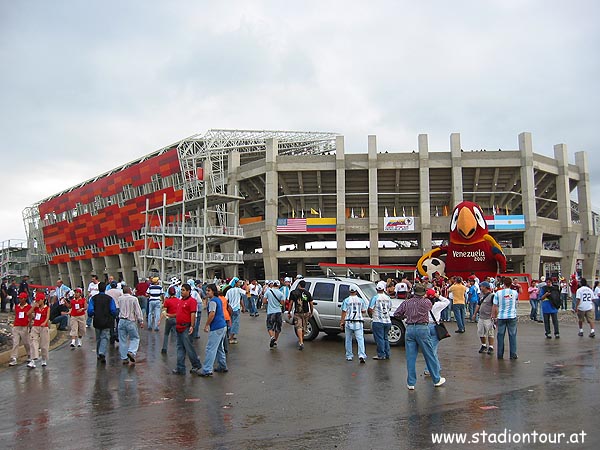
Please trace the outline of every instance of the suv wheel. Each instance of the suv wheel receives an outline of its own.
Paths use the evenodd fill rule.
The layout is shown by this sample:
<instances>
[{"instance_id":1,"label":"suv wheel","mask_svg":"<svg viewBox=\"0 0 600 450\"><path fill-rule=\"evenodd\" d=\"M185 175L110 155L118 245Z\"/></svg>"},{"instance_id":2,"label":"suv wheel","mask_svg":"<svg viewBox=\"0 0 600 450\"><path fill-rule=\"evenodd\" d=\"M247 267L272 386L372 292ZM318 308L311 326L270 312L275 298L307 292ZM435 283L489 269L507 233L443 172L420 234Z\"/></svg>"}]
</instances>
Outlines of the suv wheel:
<instances>
[{"instance_id":1,"label":"suv wheel","mask_svg":"<svg viewBox=\"0 0 600 450\"><path fill-rule=\"evenodd\" d=\"M389 341L390 345L404 345L405 335L405 327L402 321L392 319L392 324L388 336Z\"/></svg>"},{"instance_id":2,"label":"suv wheel","mask_svg":"<svg viewBox=\"0 0 600 450\"><path fill-rule=\"evenodd\" d=\"M304 336L304 340L307 341L311 341L315 339L318 335L319 333L319 329L314 318L312 317L311 317L308 322L307 326L307 330Z\"/></svg>"}]
</instances>

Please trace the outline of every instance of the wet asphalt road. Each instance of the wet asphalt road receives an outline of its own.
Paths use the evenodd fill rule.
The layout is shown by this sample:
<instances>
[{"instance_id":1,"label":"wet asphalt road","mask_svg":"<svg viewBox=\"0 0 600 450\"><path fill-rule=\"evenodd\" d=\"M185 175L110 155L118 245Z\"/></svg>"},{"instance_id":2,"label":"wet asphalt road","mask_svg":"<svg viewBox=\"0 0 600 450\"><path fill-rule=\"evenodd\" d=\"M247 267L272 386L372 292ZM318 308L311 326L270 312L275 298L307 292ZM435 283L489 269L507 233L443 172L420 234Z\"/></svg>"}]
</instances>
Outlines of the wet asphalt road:
<instances>
[{"instance_id":1,"label":"wet asphalt road","mask_svg":"<svg viewBox=\"0 0 600 450\"><path fill-rule=\"evenodd\" d=\"M543 325L526 321L518 324L519 359L498 361L491 356L477 354L476 324L467 324L467 332L441 342L439 351L447 385L434 389L429 378L419 377L415 391L407 391L404 348L393 348L390 361L345 362L342 335L331 338L321 334L315 341L307 343L304 352L296 350L292 328L285 323L278 349L269 350L263 314L257 318L242 316L240 344L231 346L227 361L231 372L206 379L188 374L184 377L171 375L175 357L175 342L171 342L168 356L159 354L163 335L143 330L137 366L122 366L116 349L112 351L105 366L97 364L92 333L86 335L83 348L72 350L67 344L51 352L48 368L27 369L24 365L0 371L0 448L104 448L123 449L168 447L234 449L425 448L547 448L551 445L484 444L468 446L434 446L431 440L431 432L502 432L505 428L516 432L587 432L584 444L570 444L567 448L596 448L600 441L600 339L578 338L575 324L561 323L562 340L544 340ZM375 345L370 335L366 337L368 358L375 356ZM197 344L203 358L206 339L204 332ZM425 364L420 356L416 367L421 374Z\"/></svg>"}]
</instances>

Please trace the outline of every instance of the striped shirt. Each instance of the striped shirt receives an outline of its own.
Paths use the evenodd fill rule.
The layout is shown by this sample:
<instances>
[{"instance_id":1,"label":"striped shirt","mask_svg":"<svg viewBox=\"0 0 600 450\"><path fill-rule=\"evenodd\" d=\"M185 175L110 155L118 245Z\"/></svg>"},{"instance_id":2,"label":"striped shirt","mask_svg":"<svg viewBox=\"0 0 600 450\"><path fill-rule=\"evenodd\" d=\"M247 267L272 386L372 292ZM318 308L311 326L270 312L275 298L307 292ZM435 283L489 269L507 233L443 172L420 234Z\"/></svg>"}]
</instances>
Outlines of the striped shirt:
<instances>
[{"instance_id":1,"label":"striped shirt","mask_svg":"<svg viewBox=\"0 0 600 450\"><path fill-rule=\"evenodd\" d=\"M150 300L159 300L163 294L162 286L153 284L148 287L147 293L149 297Z\"/></svg>"},{"instance_id":2,"label":"striped shirt","mask_svg":"<svg viewBox=\"0 0 600 450\"><path fill-rule=\"evenodd\" d=\"M517 317L517 307L518 295L517 291L507 288L497 291L494 297L493 304L498 306L498 312L497 319L512 319Z\"/></svg>"},{"instance_id":3,"label":"striped shirt","mask_svg":"<svg viewBox=\"0 0 600 450\"><path fill-rule=\"evenodd\" d=\"M432 304L430 300L424 297L414 295L414 296L403 302L394 314L395 317L406 318L406 324L427 324L429 321L429 312L432 308Z\"/></svg>"},{"instance_id":4,"label":"striped shirt","mask_svg":"<svg viewBox=\"0 0 600 450\"><path fill-rule=\"evenodd\" d=\"M143 317L142 312L140 307L138 299L132 295L128 294L124 294L118 298L119 308L119 317L126 320L143 322Z\"/></svg>"}]
</instances>

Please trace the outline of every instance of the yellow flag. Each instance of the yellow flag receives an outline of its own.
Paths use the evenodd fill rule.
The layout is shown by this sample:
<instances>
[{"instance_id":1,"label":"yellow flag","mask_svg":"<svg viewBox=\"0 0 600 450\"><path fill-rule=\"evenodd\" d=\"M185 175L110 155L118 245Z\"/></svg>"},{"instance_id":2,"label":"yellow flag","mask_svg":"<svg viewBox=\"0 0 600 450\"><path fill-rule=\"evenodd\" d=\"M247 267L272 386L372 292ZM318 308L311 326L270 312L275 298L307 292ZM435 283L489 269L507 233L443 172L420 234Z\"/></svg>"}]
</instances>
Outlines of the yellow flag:
<instances>
[{"instance_id":1,"label":"yellow flag","mask_svg":"<svg viewBox=\"0 0 600 450\"><path fill-rule=\"evenodd\" d=\"M360 217L362 218L366 217L365 216L364 208L361 208L361 212Z\"/></svg>"},{"instance_id":2,"label":"yellow flag","mask_svg":"<svg viewBox=\"0 0 600 450\"><path fill-rule=\"evenodd\" d=\"M311 208L310 213L310 214L315 215L319 215L318 211L314 210L316 209Z\"/></svg>"},{"instance_id":3,"label":"yellow flag","mask_svg":"<svg viewBox=\"0 0 600 450\"><path fill-rule=\"evenodd\" d=\"M292 210L292 218L295 218L296 216L295 210L293 208Z\"/></svg>"}]
</instances>

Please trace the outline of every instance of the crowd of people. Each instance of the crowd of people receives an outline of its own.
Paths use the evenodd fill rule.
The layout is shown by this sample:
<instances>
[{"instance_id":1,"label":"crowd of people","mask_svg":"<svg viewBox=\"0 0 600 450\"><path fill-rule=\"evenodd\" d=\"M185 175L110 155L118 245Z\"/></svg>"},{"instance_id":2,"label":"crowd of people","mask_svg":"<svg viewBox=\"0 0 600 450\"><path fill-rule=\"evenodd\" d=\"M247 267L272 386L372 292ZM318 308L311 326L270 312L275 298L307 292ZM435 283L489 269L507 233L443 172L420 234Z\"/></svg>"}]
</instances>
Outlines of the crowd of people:
<instances>
[{"instance_id":1,"label":"crowd of people","mask_svg":"<svg viewBox=\"0 0 600 450\"><path fill-rule=\"evenodd\" d=\"M18 346L23 344L27 353L28 367L34 369L39 361L43 367L48 364L49 324L56 324L59 330L69 330L71 348L80 348L87 328L94 327L98 363L105 364L108 347L116 344L123 365L135 365L140 343L140 329L146 325L149 332L160 332L163 323L163 341L161 353L167 354L170 335L175 335L177 360L173 374L186 375L186 358L191 364L190 373L203 377L228 372L227 355L230 346L238 343L241 313L256 319L265 308L269 348L276 349L284 320L294 325L298 350L303 351L308 322L314 312L314 304L302 276L298 275L299 281L292 291L292 278L265 281L232 279L207 282L191 279L184 283L175 276L167 284L155 277L143 279L133 288L110 277L103 283L94 275L86 289L70 289L60 278L53 289L31 290L26 279L8 295L15 313L13 328L13 349L9 366L17 365ZM367 358L364 341L364 322L367 315L371 318L377 353L374 360L389 360L390 354L389 335L392 317L404 320L406 325L407 388L413 391L417 379L415 365L418 351L422 351L427 367L425 375L430 376L435 387L445 384L437 351L440 339L437 329L440 323L456 321L456 333L465 333L465 321L476 322L480 354L495 354L498 359L504 359L506 333L509 340L509 359L517 359L517 305L521 286L516 278L488 279L482 281L473 273L467 280L437 276L418 279L381 280L376 285L377 294L370 299L360 298L356 284L349 287L349 296L342 302L340 328L345 332L345 356L347 361L354 360L353 341L357 342L359 363L364 364ZM572 276L569 281L554 276L532 282L528 290L531 305L530 320L543 323L546 339L559 338L558 310L571 308L579 320L579 336L583 336L584 321L590 326L589 337L595 338L594 320L598 320L600 291L598 281L591 289L585 279ZM201 328L208 334L204 358L200 360L193 343ZM396 310L392 310L392 298L405 299ZM202 328L201 320L203 311L207 315ZM17 301L12 303L13 293Z\"/></svg>"}]
</instances>

